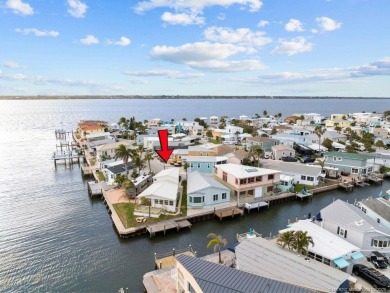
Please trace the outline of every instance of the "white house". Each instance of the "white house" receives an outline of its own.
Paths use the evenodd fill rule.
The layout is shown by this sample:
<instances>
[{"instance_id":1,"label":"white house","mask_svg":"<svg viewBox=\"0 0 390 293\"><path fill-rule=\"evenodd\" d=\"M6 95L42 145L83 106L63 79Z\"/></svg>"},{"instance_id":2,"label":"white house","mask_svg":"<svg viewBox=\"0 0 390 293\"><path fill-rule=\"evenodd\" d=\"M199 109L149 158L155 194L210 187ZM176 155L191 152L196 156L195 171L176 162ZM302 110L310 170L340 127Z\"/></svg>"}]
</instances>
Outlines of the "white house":
<instances>
[{"instance_id":1,"label":"white house","mask_svg":"<svg viewBox=\"0 0 390 293\"><path fill-rule=\"evenodd\" d=\"M271 147L272 157L275 160L280 160L284 157L295 157L295 150L289 146L280 144L281 145L276 145Z\"/></svg>"},{"instance_id":2,"label":"white house","mask_svg":"<svg viewBox=\"0 0 390 293\"><path fill-rule=\"evenodd\" d=\"M123 175L129 178L133 170L133 166L131 162L127 162L127 170L123 161L116 161L109 163L105 164L104 168L102 168L102 171L105 177L105 180L108 185L114 185L116 177L119 175Z\"/></svg>"},{"instance_id":3,"label":"white house","mask_svg":"<svg viewBox=\"0 0 390 293\"><path fill-rule=\"evenodd\" d=\"M312 239L315 245L309 244L308 249L308 256L313 259L335 268L338 268L347 273L352 274L352 268L354 263L359 260L365 258L358 247L352 244L324 229L309 219L305 219L288 225L288 228L279 231L280 234L289 231L305 231Z\"/></svg>"},{"instance_id":4,"label":"white house","mask_svg":"<svg viewBox=\"0 0 390 293\"><path fill-rule=\"evenodd\" d=\"M383 226L390 230L390 201L384 198L368 198L370 199L359 201L359 206L364 213L372 219Z\"/></svg>"},{"instance_id":5,"label":"white house","mask_svg":"<svg viewBox=\"0 0 390 293\"><path fill-rule=\"evenodd\" d=\"M219 120L219 117L217 116L211 116L210 119L210 124L218 124Z\"/></svg>"},{"instance_id":6,"label":"white house","mask_svg":"<svg viewBox=\"0 0 390 293\"><path fill-rule=\"evenodd\" d=\"M196 171L192 173L188 173L187 178L187 191L188 199L187 204L188 208L210 208L223 205L229 205L230 197L230 189L224 185L217 181L210 175Z\"/></svg>"},{"instance_id":7,"label":"white house","mask_svg":"<svg viewBox=\"0 0 390 293\"><path fill-rule=\"evenodd\" d=\"M159 118L156 118L148 120L148 127L158 127L161 123L161 119Z\"/></svg>"},{"instance_id":8,"label":"white house","mask_svg":"<svg viewBox=\"0 0 390 293\"><path fill-rule=\"evenodd\" d=\"M153 177L153 184L151 185L140 194L136 198L145 198L150 199L152 208L159 208L174 213L176 210L178 194L179 194L179 168L170 168L162 171Z\"/></svg>"},{"instance_id":9,"label":"white house","mask_svg":"<svg viewBox=\"0 0 390 293\"><path fill-rule=\"evenodd\" d=\"M372 251L379 251L385 253L390 252L390 230L386 227L371 218L358 207L340 200L337 200L321 210L320 214L322 219L321 226L325 229L338 236L355 245L368 254Z\"/></svg>"}]
</instances>

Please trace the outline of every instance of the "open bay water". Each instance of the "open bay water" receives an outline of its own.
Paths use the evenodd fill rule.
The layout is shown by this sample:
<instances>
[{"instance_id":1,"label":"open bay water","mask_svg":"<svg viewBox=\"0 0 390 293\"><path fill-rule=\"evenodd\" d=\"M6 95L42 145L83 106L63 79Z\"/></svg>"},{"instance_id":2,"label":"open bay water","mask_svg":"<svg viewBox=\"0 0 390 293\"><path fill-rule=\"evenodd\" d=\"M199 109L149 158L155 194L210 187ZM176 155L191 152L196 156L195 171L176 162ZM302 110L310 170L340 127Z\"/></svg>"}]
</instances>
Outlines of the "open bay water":
<instances>
[{"instance_id":1,"label":"open bay water","mask_svg":"<svg viewBox=\"0 0 390 293\"><path fill-rule=\"evenodd\" d=\"M109 215L101 200L89 198L86 185L81 176L81 171L77 165L70 169L60 165L55 169L50 157L56 145L54 130L59 128L73 130L81 119L98 119L116 122L122 116L128 117L135 116L137 120L155 118L179 120L184 117L191 119L202 116L221 115L233 116L259 114L266 110L270 113L282 113L284 117L297 112L316 112L328 116L333 113L346 113L366 111L384 111L390 109L390 100L368 99L344 100L300 99L294 100L262 99L167 100L28 100L0 101L0 292L115 292L122 287L128 287L130 292L142 292L142 275L154 269L153 253L169 252L172 248L181 249L191 244L200 256L213 252L207 248L207 233L214 232L222 235L234 244L236 234L247 231L250 227L263 234L275 233L286 226L288 218L301 217L309 212L315 214L334 199L340 198L351 202L371 196L378 196L379 192L390 188L390 181L385 181L383 185L355 189L353 193L337 191L316 195L312 202L295 201L273 206L268 210L257 211L238 219L221 221L215 220L195 223L190 231L170 232L165 236L159 235L150 239L147 235L121 240L115 232Z\"/></svg>"}]
</instances>

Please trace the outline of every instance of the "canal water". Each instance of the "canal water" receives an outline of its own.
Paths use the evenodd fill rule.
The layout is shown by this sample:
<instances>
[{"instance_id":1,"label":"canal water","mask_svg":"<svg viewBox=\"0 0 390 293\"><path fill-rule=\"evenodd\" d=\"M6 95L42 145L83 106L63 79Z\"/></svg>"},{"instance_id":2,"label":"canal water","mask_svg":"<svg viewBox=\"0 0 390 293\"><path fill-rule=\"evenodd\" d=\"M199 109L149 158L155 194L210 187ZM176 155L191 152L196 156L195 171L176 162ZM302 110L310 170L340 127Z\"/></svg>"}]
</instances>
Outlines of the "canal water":
<instances>
[{"instance_id":1,"label":"canal water","mask_svg":"<svg viewBox=\"0 0 390 293\"><path fill-rule=\"evenodd\" d=\"M230 115L253 114L253 109L260 113L264 110L279 112L320 112L322 105L326 110L321 113L361 111L380 111L390 108L389 100L373 103L364 99L339 105L333 100L333 109L322 100L308 102L288 100L289 105L283 107L278 101L248 100L244 103L236 100L165 101L113 100L62 100L58 101L0 101L0 292L116 292L120 287L129 288L129 292L142 292L142 275L154 269L153 254L187 247L190 243L200 256L213 252L207 248L207 234L213 232L223 235L230 243L235 242L236 234L244 232L251 228L264 235L273 234L286 226L288 218L302 217L310 212L314 215L323 207L338 198L352 202L371 196L377 197L381 190L390 189L390 181L385 181L383 185L355 189L353 193L338 191L315 195L312 201L294 201L272 206L268 210L254 211L242 218L209 221L194 223L192 230L176 232L172 231L165 236L159 235L151 239L146 235L128 239L120 239L114 231L111 220L101 200L88 198L86 183L82 180L80 169L76 164L72 170L59 165L56 170L50 156L55 149L54 129L59 128L74 129L79 119L104 119L115 122L122 116L134 116L140 120L158 117L163 119L217 115ZM236 113L228 112L233 107ZM348 103L355 108L348 109Z\"/></svg>"}]
</instances>

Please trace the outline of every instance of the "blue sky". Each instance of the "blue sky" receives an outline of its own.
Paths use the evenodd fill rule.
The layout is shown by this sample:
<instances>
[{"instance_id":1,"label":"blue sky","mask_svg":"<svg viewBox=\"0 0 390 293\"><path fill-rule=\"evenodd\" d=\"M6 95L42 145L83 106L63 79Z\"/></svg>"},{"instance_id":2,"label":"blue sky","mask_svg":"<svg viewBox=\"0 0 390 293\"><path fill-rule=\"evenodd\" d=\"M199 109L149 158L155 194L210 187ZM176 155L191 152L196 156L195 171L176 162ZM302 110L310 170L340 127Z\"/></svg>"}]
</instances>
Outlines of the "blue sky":
<instances>
[{"instance_id":1,"label":"blue sky","mask_svg":"<svg viewBox=\"0 0 390 293\"><path fill-rule=\"evenodd\" d=\"M0 0L0 95L251 95L278 95L390 97L390 1L386 0L140 0Z\"/></svg>"}]
</instances>

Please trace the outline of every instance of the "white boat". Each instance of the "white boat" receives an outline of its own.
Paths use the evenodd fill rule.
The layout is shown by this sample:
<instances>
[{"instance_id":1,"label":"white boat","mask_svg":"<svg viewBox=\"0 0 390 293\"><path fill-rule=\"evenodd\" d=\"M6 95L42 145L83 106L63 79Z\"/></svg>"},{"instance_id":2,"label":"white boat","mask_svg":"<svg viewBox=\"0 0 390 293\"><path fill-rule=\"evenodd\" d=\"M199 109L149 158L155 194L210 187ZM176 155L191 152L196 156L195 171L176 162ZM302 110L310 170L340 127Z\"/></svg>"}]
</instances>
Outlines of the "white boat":
<instances>
[{"instance_id":1,"label":"white boat","mask_svg":"<svg viewBox=\"0 0 390 293\"><path fill-rule=\"evenodd\" d=\"M262 237L262 235L256 232L254 229L250 228L248 232L240 234L237 234L237 241L240 242L244 241L245 239L249 239L258 237Z\"/></svg>"}]
</instances>

